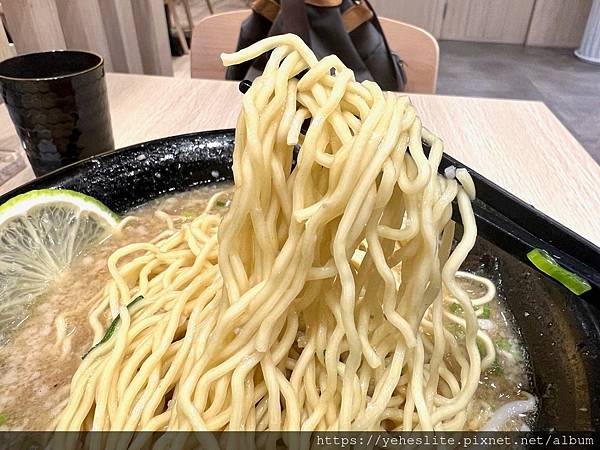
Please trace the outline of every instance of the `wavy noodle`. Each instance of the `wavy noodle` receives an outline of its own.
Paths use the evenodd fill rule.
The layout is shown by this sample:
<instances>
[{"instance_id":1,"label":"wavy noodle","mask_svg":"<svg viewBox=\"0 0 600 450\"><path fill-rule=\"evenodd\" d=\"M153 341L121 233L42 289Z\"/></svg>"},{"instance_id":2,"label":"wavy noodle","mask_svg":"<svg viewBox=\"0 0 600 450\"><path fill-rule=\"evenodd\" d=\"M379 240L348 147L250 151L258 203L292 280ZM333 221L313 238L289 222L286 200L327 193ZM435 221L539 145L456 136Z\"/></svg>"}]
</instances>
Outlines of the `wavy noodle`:
<instances>
[{"instance_id":1,"label":"wavy noodle","mask_svg":"<svg viewBox=\"0 0 600 450\"><path fill-rule=\"evenodd\" d=\"M467 171L456 171L457 182L437 174L443 150L442 141L424 129L408 98L384 92L373 82L356 82L353 73L334 56L319 61L300 39L291 34L268 38L238 53L222 56L226 65L237 64L273 49L268 65L243 98L243 110L238 122L234 158L235 187L230 209L223 220L209 209L187 225L159 212L168 229L150 243L131 244L116 251L108 261L112 279L98 299L90 317L96 343L101 339L99 316L109 310L120 319L113 336L89 353L72 380L70 398L56 426L61 430L435 430L462 429L482 371L494 360L494 345L478 326L476 310L494 297L493 284L457 271L476 241L476 228L471 202L475 190ZM470 277L486 286L487 294L472 301L456 279ZM453 200L457 202L465 231L451 253L455 224L450 220ZM486 356L482 362L476 339L486 342ZM463 328L465 339L456 339L449 326ZM454 302L463 309L460 318L450 311ZM302 135L301 124L311 118L307 132ZM428 155L423 151L423 140L432 147ZM301 149L292 165L295 144ZM144 298L127 307L140 294ZM293 77L305 70L299 81Z\"/></svg>"}]
</instances>

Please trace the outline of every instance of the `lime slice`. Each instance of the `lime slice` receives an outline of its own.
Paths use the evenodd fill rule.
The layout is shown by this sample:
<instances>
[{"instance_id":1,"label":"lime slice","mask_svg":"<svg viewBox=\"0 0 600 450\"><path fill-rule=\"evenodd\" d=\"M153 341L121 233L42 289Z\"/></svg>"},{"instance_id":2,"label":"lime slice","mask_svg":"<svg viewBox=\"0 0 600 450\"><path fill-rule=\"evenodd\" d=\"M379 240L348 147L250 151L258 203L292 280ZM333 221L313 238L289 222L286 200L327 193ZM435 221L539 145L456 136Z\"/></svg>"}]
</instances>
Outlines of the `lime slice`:
<instances>
[{"instance_id":1,"label":"lime slice","mask_svg":"<svg viewBox=\"0 0 600 450\"><path fill-rule=\"evenodd\" d=\"M0 206L0 342L4 333L20 324L27 316L29 308L35 299L46 290L48 286L70 267L71 263L88 248L109 236L119 220L118 216L96 199L70 190L54 190L47 189L33 191L17 196Z\"/></svg>"}]
</instances>

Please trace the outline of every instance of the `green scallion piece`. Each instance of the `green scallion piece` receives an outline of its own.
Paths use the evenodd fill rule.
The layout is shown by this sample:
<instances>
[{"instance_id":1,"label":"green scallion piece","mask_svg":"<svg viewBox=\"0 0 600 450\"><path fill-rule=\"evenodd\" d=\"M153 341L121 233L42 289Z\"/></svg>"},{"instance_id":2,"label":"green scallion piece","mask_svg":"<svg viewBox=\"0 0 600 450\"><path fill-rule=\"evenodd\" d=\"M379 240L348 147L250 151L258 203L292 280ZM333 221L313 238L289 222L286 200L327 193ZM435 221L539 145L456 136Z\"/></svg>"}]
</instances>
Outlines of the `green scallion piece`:
<instances>
[{"instance_id":1,"label":"green scallion piece","mask_svg":"<svg viewBox=\"0 0 600 450\"><path fill-rule=\"evenodd\" d=\"M589 283L576 274L560 266L550 254L544 250L535 248L528 253L527 254L528 259L541 271L562 284L575 294L580 295L592 289Z\"/></svg>"},{"instance_id":2,"label":"green scallion piece","mask_svg":"<svg viewBox=\"0 0 600 450\"><path fill-rule=\"evenodd\" d=\"M479 318L484 319L489 319L490 317L490 310L487 304L482 307L482 312L480 316L478 316Z\"/></svg>"},{"instance_id":3,"label":"green scallion piece","mask_svg":"<svg viewBox=\"0 0 600 450\"><path fill-rule=\"evenodd\" d=\"M451 312L455 315L460 316L462 316L464 312L462 307L460 304L456 303L451 303L450 308L449 306L450 312Z\"/></svg>"},{"instance_id":4,"label":"green scallion piece","mask_svg":"<svg viewBox=\"0 0 600 450\"><path fill-rule=\"evenodd\" d=\"M487 372L492 375L501 375L505 372L504 371L501 365L497 359L491 364L492 365L488 368Z\"/></svg>"},{"instance_id":5,"label":"green scallion piece","mask_svg":"<svg viewBox=\"0 0 600 450\"><path fill-rule=\"evenodd\" d=\"M496 342L496 347L500 350L506 351L510 351L512 347L512 346L508 340L509 339L503 338L499 338Z\"/></svg>"},{"instance_id":6,"label":"green scallion piece","mask_svg":"<svg viewBox=\"0 0 600 450\"><path fill-rule=\"evenodd\" d=\"M7 416L4 414L0 414L0 426L1 426L5 424L7 420Z\"/></svg>"},{"instance_id":7,"label":"green scallion piece","mask_svg":"<svg viewBox=\"0 0 600 450\"><path fill-rule=\"evenodd\" d=\"M218 200L216 203L216 206L220 208L222 208L226 206L226 202Z\"/></svg>"},{"instance_id":8,"label":"green scallion piece","mask_svg":"<svg viewBox=\"0 0 600 450\"><path fill-rule=\"evenodd\" d=\"M181 216L185 218L193 218L197 215L192 211L184 211L180 213L180 217Z\"/></svg>"},{"instance_id":9,"label":"green scallion piece","mask_svg":"<svg viewBox=\"0 0 600 450\"><path fill-rule=\"evenodd\" d=\"M107 342L111 338L120 322L120 315L117 315L113 320L107 329L104 336L98 343L93 346L82 356L82 360L86 358L88 354L99 346ZM144 298L140 295L130 302L127 306L128 310L129 309L138 302Z\"/></svg>"},{"instance_id":10,"label":"green scallion piece","mask_svg":"<svg viewBox=\"0 0 600 450\"><path fill-rule=\"evenodd\" d=\"M481 339L477 338L476 341L477 346L481 357L485 357L486 353L486 350L484 342Z\"/></svg>"}]
</instances>

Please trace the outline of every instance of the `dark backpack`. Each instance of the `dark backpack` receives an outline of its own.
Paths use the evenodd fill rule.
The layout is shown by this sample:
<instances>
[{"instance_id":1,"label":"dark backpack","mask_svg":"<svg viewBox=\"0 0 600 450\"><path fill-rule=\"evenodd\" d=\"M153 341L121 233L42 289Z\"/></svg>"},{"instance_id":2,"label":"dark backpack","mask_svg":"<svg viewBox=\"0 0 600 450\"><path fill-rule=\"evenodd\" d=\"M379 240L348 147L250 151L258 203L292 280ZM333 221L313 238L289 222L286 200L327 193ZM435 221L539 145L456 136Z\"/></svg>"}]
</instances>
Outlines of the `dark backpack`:
<instances>
[{"instance_id":1,"label":"dark backpack","mask_svg":"<svg viewBox=\"0 0 600 450\"><path fill-rule=\"evenodd\" d=\"M238 50L248 46L266 37L287 33L294 33L301 37L319 58L332 54L337 55L347 67L353 70L358 81L369 80L376 81L384 90L403 91L407 81L402 61L399 57L391 52L375 12L367 0L255 0L252 5L252 13L242 24L237 46ZM253 79L261 73L266 63L266 55L252 61L229 67L225 76L229 80Z\"/></svg>"}]
</instances>

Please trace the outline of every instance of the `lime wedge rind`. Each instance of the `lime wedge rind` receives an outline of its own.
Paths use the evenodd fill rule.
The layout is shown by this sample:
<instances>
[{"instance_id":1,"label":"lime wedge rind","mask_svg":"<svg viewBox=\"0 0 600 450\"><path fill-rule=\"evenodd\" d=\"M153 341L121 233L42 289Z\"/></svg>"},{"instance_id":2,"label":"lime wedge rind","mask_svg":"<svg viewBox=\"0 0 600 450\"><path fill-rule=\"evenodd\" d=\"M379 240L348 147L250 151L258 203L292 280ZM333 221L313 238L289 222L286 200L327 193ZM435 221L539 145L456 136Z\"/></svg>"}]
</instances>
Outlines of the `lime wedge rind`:
<instances>
[{"instance_id":1,"label":"lime wedge rind","mask_svg":"<svg viewBox=\"0 0 600 450\"><path fill-rule=\"evenodd\" d=\"M0 226L8 218L27 212L28 208L38 203L40 197L57 202L62 200L71 203L76 203L82 210L93 210L94 208L112 219L110 224L114 227L119 223L119 216L98 200L92 197L72 190L64 189L43 189L41 190L33 190L23 194L17 195L0 206Z\"/></svg>"},{"instance_id":2,"label":"lime wedge rind","mask_svg":"<svg viewBox=\"0 0 600 450\"><path fill-rule=\"evenodd\" d=\"M0 343L7 331L16 327L30 315L31 309L38 299L42 301L43 295L49 286L71 267L73 262L90 247L106 238L118 224L120 218L107 207L96 199L74 191L45 189L33 191L17 196L0 206Z\"/></svg>"}]
</instances>

